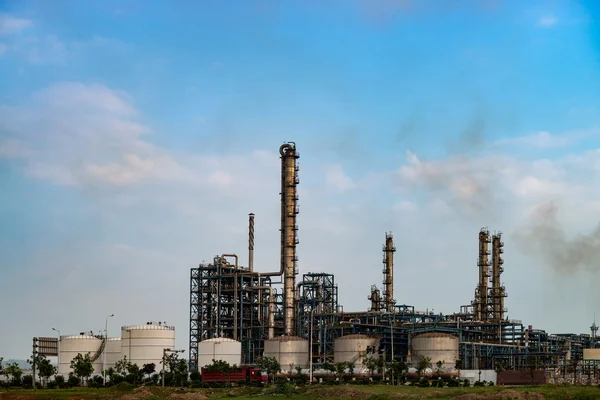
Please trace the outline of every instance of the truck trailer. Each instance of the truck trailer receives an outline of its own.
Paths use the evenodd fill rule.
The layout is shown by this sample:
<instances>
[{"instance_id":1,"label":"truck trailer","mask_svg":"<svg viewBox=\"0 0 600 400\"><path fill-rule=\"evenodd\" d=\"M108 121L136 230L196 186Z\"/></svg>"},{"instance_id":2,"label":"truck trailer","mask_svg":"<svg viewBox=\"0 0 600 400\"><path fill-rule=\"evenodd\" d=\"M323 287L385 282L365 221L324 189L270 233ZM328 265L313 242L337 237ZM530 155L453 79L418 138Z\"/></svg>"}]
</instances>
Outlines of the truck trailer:
<instances>
[{"instance_id":1,"label":"truck trailer","mask_svg":"<svg viewBox=\"0 0 600 400\"><path fill-rule=\"evenodd\" d=\"M257 368L247 367L241 367L239 368L235 368L227 372L217 371L210 371L205 368L201 368L201 381L208 383L222 383L229 382L231 383L243 381L251 382L268 383L268 375Z\"/></svg>"}]
</instances>

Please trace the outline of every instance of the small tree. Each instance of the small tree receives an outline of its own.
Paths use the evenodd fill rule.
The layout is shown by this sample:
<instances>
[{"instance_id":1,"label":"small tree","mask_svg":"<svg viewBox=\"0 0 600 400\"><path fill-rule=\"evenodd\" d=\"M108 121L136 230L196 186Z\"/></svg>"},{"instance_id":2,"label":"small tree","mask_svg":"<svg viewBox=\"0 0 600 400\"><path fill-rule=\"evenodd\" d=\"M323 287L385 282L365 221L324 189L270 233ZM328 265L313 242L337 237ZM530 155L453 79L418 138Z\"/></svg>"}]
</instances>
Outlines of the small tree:
<instances>
[{"instance_id":1,"label":"small tree","mask_svg":"<svg viewBox=\"0 0 600 400\"><path fill-rule=\"evenodd\" d=\"M335 366L335 370L337 374L340 381L341 382L346 371L348 366L346 362L338 362L334 364Z\"/></svg>"},{"instance_id":2,"label":"small tree","mask_svg":"<svg viewBox=\"0 0 600 400\"><path fill-rule=\"evenodd\" d=\"M371 378L373 373L377 367L377 362L375 358L373 357L365 357L363 360L363 364L369 371L369 375Z\"/></svg>"},{"instance_id":3,"label":"small tree","mask_svg":"<svg viewBox=\"0 0 600 400\"><path fill-rule=\"evenodd\" d=\"M81 386L91 376L94 371L93 364L88 353L84 356L80 353L71 361L70 366L75 376L79 378Z\"/></svg>"},{"instance_id":4,"label":"small tree","mask_svg":"<svg viewBox=\"0 0 600 400\"><path fill-rule=\"evenodd\" d=\"M148 378L153 375L156 371L156 364L154 363L147 363L149 364L144 364L141 370L142 373L145 378Z\"/></svg>"},{"instance_id":5,"label":"small tree","mask_svg":"<svg viewBox=\"0 0 600 400\"><path fill-rule=\"evenodd\" d=\"M266 374L272 375L272 382L275 383L275 375L281 371L281 366L277 359L273 357L262 357L259 363L260 369L268 373Z\"/></svg>"},{"instance_id":6,"label":"small tree","mask_svg":"<svg viewBox=\"0 0 600 400\"><path fill-rule=\"evenodd\" d=\"M441 374L441 370L444 364L444 361L440 360L439 359L436 363L437 371L438 378Z\"/></svg>"},{"instance_id":7,"label":"small tree","mask_svg":"<svg viewBox=\"0 0 600 400\"><path fill-rule=\"evenodd\" d=\"M419 376L421 376L422 372L432 366L431 362L431 358L429 357L420 356L419 360L417 364L417 370L419 374Z\"/></svg>"},{"instance_id":8,"label":"small tree","mask_svg":"<svg viewBox=\"0 0 600 400\"><path fill-rule=\"evenodd\" d=\"M5 369L4 370L4 375L6 376L8 380L13 382L13 384L18 385L22 384L21 383L21 378L23 374L23 372L19 366L16 362L11 362L13 363L8 363Z\"/></svg>"},{"instance_id":9,"label":"small tree","mask_svg":"<svg viewBox=\"0 0 600 400\"><path fill-rule=\"evenodd\" d=\"M45 386L47 383L48 379L56 373L56 367L50 363L51 362L47 359L45 358L41 360L37 366L39 372L39 376L42 380L42 384Z\"/></svg>"}]
</instances>

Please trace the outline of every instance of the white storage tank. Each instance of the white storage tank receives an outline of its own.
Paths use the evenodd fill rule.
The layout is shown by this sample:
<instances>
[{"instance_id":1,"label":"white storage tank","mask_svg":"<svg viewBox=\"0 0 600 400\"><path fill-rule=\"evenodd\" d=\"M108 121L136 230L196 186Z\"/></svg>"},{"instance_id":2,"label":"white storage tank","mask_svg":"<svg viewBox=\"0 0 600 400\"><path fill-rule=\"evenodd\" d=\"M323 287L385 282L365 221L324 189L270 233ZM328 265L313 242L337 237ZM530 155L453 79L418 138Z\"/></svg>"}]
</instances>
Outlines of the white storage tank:
<instances>
[{"instance_id":1,"label":"white storage tank","mask_svg":"<svg viewBox=\"0 0 600 400\"><path fill-rule=\"evenodd\" d=\"M459 347L458 337L447 333L437 332L430 332L419 334L412 337L411 349L412 351L412 362L414 367L418 363L421 357L429 357L431 360L432 369L436 370L438 361L442 362L442 369L451 369L455 367L456 360L458 359Z\"/></svg>"},{"instance_id":2,"label":"white storage tank","mask_svg":"<svg viewBox=\"0 0 600 400\"><path fill-rule=\"evenodd\" d=\"M146 364L154 363L157 370L161 368L162 364L163 350L166 348L175 349L175 328L164 324L152 323L147 323L146 325L124 326L121 329L121 360L125 355L129 361L136 364L141 368Z\"/></svg>"},{"instance_id":3,"label":"white storage tank","mask_svg":"<svg viewBox=\"0 0 600 400\"><path fill-rule=\"evenodd\" d=\"M354 362L355 369L361 369L363 366L364 357L367 357L367 347L375 347L377 344L377 338L363 334L352 334L337 338L334 342L334 362Z\"/></svg>"},{"instance_id":4,"label":"white storage tank","mask_svg":"<svg viewBox=\"0 0 600 400\"><path fill-rule=\"evenodd\" d=\"M102 371L102 359L101 354L103 350L103 339L98 336L81 334L79 335L69 335L60 337L59 350L59 355L58 374L65 376L72 372L71 365L71 361L80 353L83 357L88 353L92 361L94 370L92 376L97 375L101 375Z\"/></svg>"},{"instance_id":5,"label":"white storage tank","mask_svg":"<svg viewBox=\"0 0 600 400\"><path fill-rule=\"evenodd\" d=\"M274 357L280 363L282 371L292 371L299 366L302 368L308 368L309 360L309 344L308 340L295 336L281 336L271 339L265 340L263 356L266 357Z\"/></svg>"},{"instance_id":6,"label":"white storage tank","mask_svg":"<svg viewBox=\"0 0 600 400\"><path fill-rule=\"evenodd\" d=\"M119 337L117 338L109 338L105 347L106 357L106 369L113 367L114 368L115 363L123 358L121 355L121 338Z\"/></svg>"},{"instance_id":7,"label":"white storage tank","mask_svg":"<svg viewBox=\"0 0 600 400\"><path fill-rule=\"evenodd\" d=\"M213 360L220 360L225 361L231 365L235 365L239 366L241 363L241 342L228 338L212 338L200 342L198 346L198 368L204 367L213 363Z\"/></svg>"}]
</instances>

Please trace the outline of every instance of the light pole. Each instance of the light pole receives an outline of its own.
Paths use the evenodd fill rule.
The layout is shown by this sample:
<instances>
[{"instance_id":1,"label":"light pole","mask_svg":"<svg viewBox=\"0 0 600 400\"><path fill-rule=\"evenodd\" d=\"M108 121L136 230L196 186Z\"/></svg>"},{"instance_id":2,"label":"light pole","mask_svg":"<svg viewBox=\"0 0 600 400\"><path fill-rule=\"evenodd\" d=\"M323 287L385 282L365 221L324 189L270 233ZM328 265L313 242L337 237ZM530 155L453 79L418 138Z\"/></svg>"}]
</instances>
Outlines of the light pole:
<instances>
[{"instance_id":1,"label":"light pole","mask_svg":"<svg viewBox=\"0 0 600 400\"><path fill-rule=\"evenodd\" d=\"M103 382L103 386L107 385L106 384L106 370L105 366L106 362L106 349L108 338L107 332L107 328L108 318L113 317L114 317L114 314L110 314L112 315L107 316L105 320L104 341L103 357L102 368Z\"/></svg>"},{"instance_id":2,"label":"light pole","mask_svg":"<svg viewBox=\"0 0 600 400\"><path fill-rule=\"evenodd\" d=\"M60 339L61 335L59 330L55 328L52 328L52 330L58 332L58 346L57 367L57 373L59 373L60 363Z\"/></svg>"}]
</instances>

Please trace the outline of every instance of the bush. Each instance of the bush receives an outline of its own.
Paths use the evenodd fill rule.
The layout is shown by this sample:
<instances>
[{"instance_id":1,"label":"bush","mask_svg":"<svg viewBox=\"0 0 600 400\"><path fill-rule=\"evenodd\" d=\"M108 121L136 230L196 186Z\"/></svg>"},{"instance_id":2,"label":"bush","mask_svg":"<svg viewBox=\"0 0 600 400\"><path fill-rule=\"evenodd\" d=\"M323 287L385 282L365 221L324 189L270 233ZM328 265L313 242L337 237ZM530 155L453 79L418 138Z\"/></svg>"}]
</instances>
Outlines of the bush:
<instances>
[{"instance_id":1,"label":"bush","mask_svg":"<svg viewBox=\"0 0 600 400\"><path fill-rule=\"evenodd\" d=\"M429 381L425 378L421 378L417 385L419 387L430 387L430 385Z\"/></svg>"},{"instance_id":2,"label":"bush","mask_svg":"<svg viewBox=\"0 0 600 400\"><path fill-rule=\"evenodd\" d=\"M32 375L24 375L22 379L22 384L25 389L32 388L33 383L33 379Z\"/></svg>"}]
</instances>

